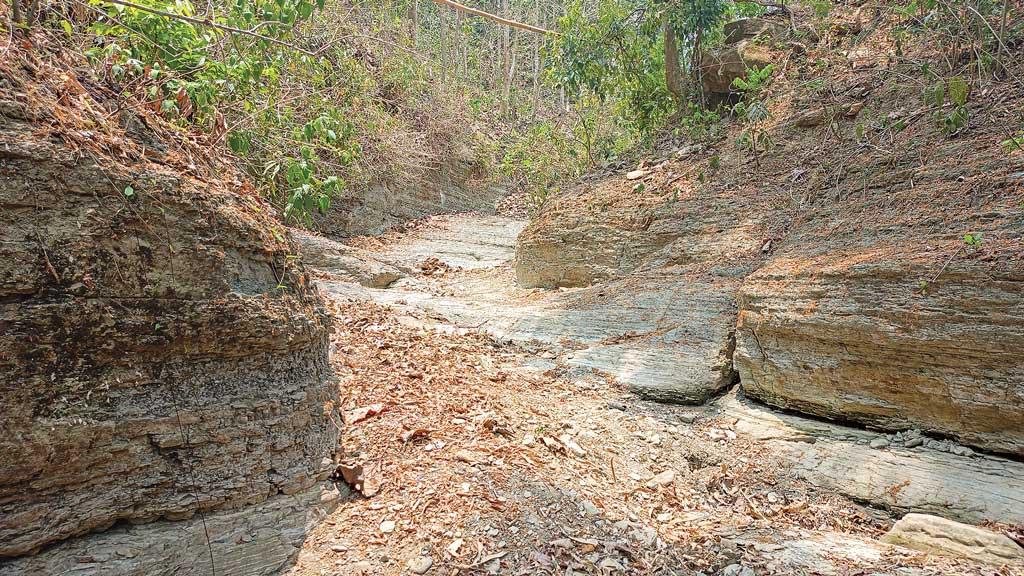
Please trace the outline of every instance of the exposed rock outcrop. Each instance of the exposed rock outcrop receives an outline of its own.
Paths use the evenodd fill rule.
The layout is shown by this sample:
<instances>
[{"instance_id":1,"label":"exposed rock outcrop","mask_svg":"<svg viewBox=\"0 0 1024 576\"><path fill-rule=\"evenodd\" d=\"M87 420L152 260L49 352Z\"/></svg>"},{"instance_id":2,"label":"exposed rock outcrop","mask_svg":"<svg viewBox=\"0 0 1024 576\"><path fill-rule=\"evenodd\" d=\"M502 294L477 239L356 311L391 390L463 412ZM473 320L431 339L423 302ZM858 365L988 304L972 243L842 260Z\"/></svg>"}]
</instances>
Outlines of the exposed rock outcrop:
<instances>
[{"instance_id":1,"label":"exposed rock outcrop","mask_svg":"<svg viewBox=\"0 0 1024 576\"><path fill-rule=\"evenodd\" d=\"M738 78L746 78L748 69L755 68L759 69L773 63L775 59L769 47L770 42L783 36L787 28L783 23L764 18L747 18L728 23L724 28L725 44L721 47L705 52L702 56L700 71L700 78L705 94L715 101L721 101L736 90L733 86L733 81Z\"/></svg>"},{"instance_id":2,"label":"exposed rock outcrop","mask_svg":"<svg viewBox=\"0 0 1024 576\"><path fill-rule=\"evenodd\" d=\"M286 562L291 552L273 542L300 542L308 524L307 503L319 504L338 432L331 421L338 395L328 364L328 321L319 294L291 255L297 251L248 184L190 167L188 144L163 140L140 118L120 113L125 129L106 119L117 107L93 96L75 79L26 54L24 68L4 67L0 81L0 170L5 184L0 188L0 373L0 454L0 573L56 573L73 564L82 574L205 574L206 542L197 547L197 512L208 517L218 574L264 574ZM247 525L250 545L267 551L249 570L236 555L234 534Z\"/></svg>"},{"instance_id":3,"label":"exposed rock outcrop","mask_svg":"<svg viewBox=\"0 0 1024 576\"><path fill-rule=\"evenodd\" d=\"M942 133L936 122L922 119L885 133L886 149L866 149L859 143L883 137L863 124L876 117L891 123L906 117L904 71L882 78L868 71L829 77L797 55L789 62L791 78L775 77L772 86L771 151L755 158L730 144L747 127L735 124L728 138L699 152L680 142L662 152L662 159L644 167L643 188L619 175L552 197L521 235L515 263L518 280L525 286L613 286L620 276L661 277L659 289L672 285L677 274L736 279L716 284L731 295L706 313L727 313L732 298L737 308L734 365L747 395L776 407L885 430L914 428L989 451L1024 456L1024 373L1019 354L1024 345L1024 226L1019 207L1024 194L1024 154L1009 154L998 145L1024 94L1010 87L997 99L989 92L972 93L970 130L954 138ZM807 77L831 86L838 96L826 100L803 89ZM822 122L796 122L810 105L825 112ZM684 294L674 307L707 306L709 301ZM696 323L690 327L698 339L709 332Z\"/></svg>"},{"instance_id":4,"label":"exposed rock outcrop","mask_svg":"<svg viewBox=\"0 0 1024 576\"><path fill-rule=\"evenodd\" d=\"M383 288L406 275L404 271L388 263L383 262L367 252L330 239L293 229L293 234L300 246L304 263L322 271L326 271L334 277L354 281L369 288Z\"/></svg>"},{"instance_id":5,"label":"exposed rock outcrop","mask_svg":"<svg viewBox=\"0 0 1024 576\"><path fill-rule=\"evenodd\" d=\"M1024 548L1006 536L979 527L963 524L940 517L922 514L908 514L898 521L882 539L886 542L926 552L963 557L982 562L998 565L1010 564L1024 565Z\"/></svg>"}]
</instances>

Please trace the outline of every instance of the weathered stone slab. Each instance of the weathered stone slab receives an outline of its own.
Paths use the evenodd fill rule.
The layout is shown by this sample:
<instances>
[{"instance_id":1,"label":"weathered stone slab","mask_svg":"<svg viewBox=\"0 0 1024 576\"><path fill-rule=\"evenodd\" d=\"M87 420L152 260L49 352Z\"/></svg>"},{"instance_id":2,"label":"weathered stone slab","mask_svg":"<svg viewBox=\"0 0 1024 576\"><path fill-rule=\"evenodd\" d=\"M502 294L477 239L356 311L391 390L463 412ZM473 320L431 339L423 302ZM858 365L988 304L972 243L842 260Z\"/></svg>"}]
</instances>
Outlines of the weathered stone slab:
<instances>
[{"instance_id":1,"label":"weathered stone slab","mask_svg":"<svg viewBox=\"0 0 1024 576\"><path fill-rule=\"evenodd\" d=\"M885 449L871 448L873 441L889 439L887 435L774 411L730 394L715 403L726 415L736 418L735 431L769 443L775 452L789 460L797 474L812 484L838 492L856 500L903 513L923 512L972 523L995 521L1013 524L1024 523L1024 463L988 455L961 456L920 446L915 448L891 446Z\"/></svg>"},{"instance_id":2,"label":"weathered stone slab","mask_svg":"<svg viewBox=\"0 0 1024 576\"><path fill-rule=\"evenodd\" d=\"M463 211L494 212L498 201L506 192L502 187L490 181L488 176L478 164L473 150L463 146L451 151L450 155L433 165L411 170L401 182L374 182L364 188L354 188L344 197L334 199L326 215L315 215L317 228L329 235L341 237L378 234L414 219L429 215Z\"/></svg>"},{"instance_id":3,"label":"weathered stone slab","mask_svg":"<svg viewBox=\"0 0 1024 576\"><path fill-rule=\"evenodd\" d=\"M215 511L183 521L162 521L138 525L121 525L104 532L73 539L47 549L38 555L11 559L0 559L0 576L73 574L77 576L176 576L180 575L269 576L280 573L295 557L312 526L337 505L340 495L333 483L312 486L295 494L274 496L258 504L238 509Z\"/></svg>"},{"instance_id":4,"label":"weathered stone slab","mask_svg":"<svg viewBox=\"0 0 1024 576\"><path fill-rule=\"evenodd\" d=\"M977 526L967 525L936 516L921 514L908 514L893 525L889 532L881 538L885 542L930 553L967 558L975 561L998 565L1009 564L1024 565L1024 548L1006 536Z\"/></svg>"},{"instance_id":5,"label":"weathered stone slab","mask_svg":"<svg viewBox=\"0 0 1024 576\"><path fill-rule=\"evenodd\" d=\"M292 233L302 250L303 261L306 265L327 272L340 279L350 280L371 288L384 288L393 282L405 276L406 272L388 263L382 261L370 252L326 238L294 229Z\"/></svg>"}]
</instances>

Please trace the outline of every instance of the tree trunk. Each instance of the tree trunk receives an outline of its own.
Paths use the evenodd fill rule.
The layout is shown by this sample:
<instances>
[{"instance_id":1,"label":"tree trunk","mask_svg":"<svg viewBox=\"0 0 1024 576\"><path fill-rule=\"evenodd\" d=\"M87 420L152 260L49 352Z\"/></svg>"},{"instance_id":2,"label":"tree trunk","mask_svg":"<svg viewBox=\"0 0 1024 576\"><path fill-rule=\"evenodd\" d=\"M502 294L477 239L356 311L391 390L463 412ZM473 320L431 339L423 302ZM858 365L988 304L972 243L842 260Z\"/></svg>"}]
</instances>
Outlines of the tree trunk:
<instances>
[{"instance_id":1,"label":"tree trunk","mask_svg":"<svg viewBox=\"0 0 1024 576\"><path fill-rule=\"evenodd\" d=\"M417 44L418 27L418 21L419 17L418 10L418 0L409 0L409 4L407 10L407 18L409 29L409 37L412 47L415 48Z\"/></svg>"},{"instance_id":2,"label":"tree trunk","mask_svg":"<svg viewBox=\"0 0 1024 576\"><path fill-rule=\"evenodd\" d=\"M696 96L697 104L703 109L706 105L701 73L702 59L702 32L698 28L692 48L691 63L690 67L691 71L692 84L694 88L693 92Z\"/></svg>"},{"instance_id":3,"label":"tree trunk","mask_svg":"<svg viewBox=\"0 0 1024 576\"><path fill-rule=\"evenodd\" d=\"M535 35L533 49L533 63L534 67L533 72L533 118L536 119L540 103L540 38ZM539 0L535 0L534 13L535 20L539 26L543 27L544 23L541 18L540 5Z\"/></svg>"},{"instance_id":4,"label":"tree trunk","mask_svg":"<svg viewBox=\"0 0 1024 576\"><path fill-rule=\"evenodd\" d=\"M465 79L468 73L467 68L467 41L465 33L463 20L465 15L460 11L456 11L456 25L457 35L459 43L456 49L458 60L457 69L460 77Z\"/></svg>"},{"instance_id":5,"label":"tree trunk","mask_svg":"<svg viewBox=\"0 0 1024 576\"><path fill-rule=\"evenodd\" d=\"M679 56L679 52L676 34L666 18L663 24L664 50L665 52L665 76L666 86L669 92L679 106L686 100L686 88L682 69Z\"/></svg>"},{"instance_id":6,"label":"tree trunk","mask_svg":"<svg viewBox=\"0 0 1024 576\"><path fill-rule=\"evenodd\" d=\"M503 27L502 32L502 64L503 68L502 87L502 94L500 110L502 118L507 119L509 110L510 87L511 81L511 48L510 35L511 29L508 27ZM501 0L501 13L503 18L509 19L509 4L508 0Z\"/></svg>"},{"instance_id":7,"label":"tree trunk","mask_svg":"<svg viewBox=\"0 0 1024 576\"><path fill-rule=\"evenodd\" d=\"M439 22L439 54L441 78L441 89L444 90L444 86L447 76L447 72L449 65L450 51L448 48L448 25L446 13L446 8L442 6L438 6Z\"/></svg>"}]
</instances>

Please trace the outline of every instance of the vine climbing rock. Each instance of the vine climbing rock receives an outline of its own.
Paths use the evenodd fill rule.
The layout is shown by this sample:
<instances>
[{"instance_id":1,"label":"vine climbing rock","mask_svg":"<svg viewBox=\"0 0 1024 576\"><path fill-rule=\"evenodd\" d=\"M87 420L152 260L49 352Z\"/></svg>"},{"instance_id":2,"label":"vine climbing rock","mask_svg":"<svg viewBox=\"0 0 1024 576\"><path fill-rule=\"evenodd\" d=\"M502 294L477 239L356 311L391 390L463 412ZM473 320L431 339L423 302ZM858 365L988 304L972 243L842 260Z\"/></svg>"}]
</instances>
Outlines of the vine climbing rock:
<instances>
[{"instance_id":1,"label":"vine climbing rock","mask_svg":"<svg viewBox=\"0 0 1024 576\"><path fill-rule=\"evenodd\" d=\"M157 121L125 112L82 87L90 83L24 54L28 65L0 68L0 231L0 438L0 574L265 574L280 569L297 551L312 519L340 496L326 481L337 440L337 389L328 364L328 321L320 296L292 255L296 249L246 182L194 166L202 152L149 126Z\"/></svg>"}]
</instances>

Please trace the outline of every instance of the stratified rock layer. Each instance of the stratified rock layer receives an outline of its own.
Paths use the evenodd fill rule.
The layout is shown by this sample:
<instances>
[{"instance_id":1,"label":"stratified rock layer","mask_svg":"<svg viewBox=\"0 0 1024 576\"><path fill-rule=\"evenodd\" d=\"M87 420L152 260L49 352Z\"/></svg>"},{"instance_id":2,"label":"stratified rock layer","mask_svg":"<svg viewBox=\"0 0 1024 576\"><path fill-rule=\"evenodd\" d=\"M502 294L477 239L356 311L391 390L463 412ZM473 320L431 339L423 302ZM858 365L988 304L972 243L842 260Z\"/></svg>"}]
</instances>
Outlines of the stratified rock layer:
<instances>
[{"instance_id":1,"label":"stratified rock layer","mask_svg":"<svg viewBox=\"0 0 1024 576\"><path fill-rule=\"evenodd\" d=\"M963 524L940 517L923 514L907 514L895 524L889 532L883 536L882 541L926 552L963 557L996 565L1012 564L1017 565L1024 565L1024 548L1006 536L980 527Z\"/></svg>"},{"instance_id":2,"label":"stratified rock layer","mask_svg":"<svg viewBox=\"0 0 1024 576\"><path fill-rule=\"evenodd\" d=\"M779 258L749 277L741 290L735 361L747 394L767 403L812 414L887 429L917 428L999 452L1024 454L1024 365L1021 361L1024 348L1024 271L1010 267L981 270L965 261L950 266L923 293L919 285L929 272L913 261L896 258L884 262L861 253L863 263L852 266Z\"/></svg>"},{"instance_id":3,"label":"stratified rock layer","mask_svg":"<svg viewBox=\"0 0 1024 576\"><path fill-rule=\"evenodd\" d=\"M297 249L280 234L266 207L243 182L203 176L166 150L139 119L121 115L131 131L102 121L110 111L66 79L63 93L21 77L4 77L0 123L0 231L0 373L0 559L0 573L18 573L18 557L38 553L28 573L46 573L70 562L63 554L81 555L80 546L59 544L87 541L116 525L146 525L130 528L135 561L100 561L96 574L206 574L206 568L159 559L193 558L190 539L171 537L194 523L167 523L224 510L255 525L253 537L265 543L285 531L291 541L305 533L305 513L282 515L260 503L310 491L326 475L338 433L330 418L338 395L328 366L328 323L319 295L291 256ZM87 119L94 130L80 129ZM277 567L288 559L278 554Z\"/></svg>"},{"instance_id":4,"label":"stratified rock layer","mask_svg":"<svg viewBox=\"0 0 1024 576\"><path fill-rule=\"evenodd\" d=\"M1024 153L1008 153L999 144L1024 95L1008 86L1005 96L979 91L970 93L970 129L954 137L942 131L935 119L906 121L906 75L917 71L897 67L892 74L822 72L807 53L795 50L786 56L789 76L772 80L771 121L765 128L770 150L732 146L750 135L747 123L735 123L726 138L665 145L657 158L549 198L520 237L514 267L521 286L590 286L589 290L612 290L622 276L662 279L641 287L654 293L670 288L680 272L688 278L729 278L734 282L715 282L725 298L700 298L683 291L677 305L702 308L686 331L697 341L716 338L719 330L702 319L736 309L736 346L731 359L747 395L770 405L854 424L890 430L913 428L999 453L1024 456L1024 221L1020 208L1024 194ZM735 26L731 50L764 46ZM877 118L901 119L898 134L871 127ZM832 97L806 88L810 82L830 86ZM722 78L709 91L726 90L731 79ZM885 148L865 148L864 142L885 141ZM777 45L764 54L782 62ZM804 121L809 112L820 112L821 121ZM753 33L772 29L744 24Z\"/></svg>"}]
</instances>

